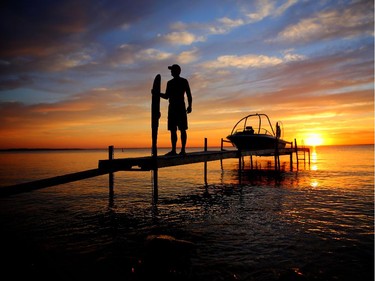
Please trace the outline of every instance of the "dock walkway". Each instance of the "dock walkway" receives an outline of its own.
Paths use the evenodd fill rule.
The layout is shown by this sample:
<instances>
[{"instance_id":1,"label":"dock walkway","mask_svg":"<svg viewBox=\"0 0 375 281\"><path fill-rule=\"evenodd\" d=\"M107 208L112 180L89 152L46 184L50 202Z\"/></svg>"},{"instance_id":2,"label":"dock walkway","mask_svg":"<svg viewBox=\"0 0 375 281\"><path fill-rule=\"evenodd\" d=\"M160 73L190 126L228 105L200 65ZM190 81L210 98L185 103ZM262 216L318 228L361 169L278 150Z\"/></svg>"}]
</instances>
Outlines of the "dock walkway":
<instances>
[{"instance_id":1,"label":"dock walkway","mask_svg":"<svg viewBox=\"0 0 375 281\"><path fill-rule=\"evenodd\" d=\"M246 151L233 150L218 150L208 151L206 146L203 151L187 153L184 157L179 155L173 156L151 156L128 158L113 158L113 146L109 146L109 159L103 160L99 160L98 164L98 168L38 180L9 186L0 187L0 197L3 197L16 194L35 190L90 178L107 174L111 176L114 172L123 171L154 171L154 176L157 175L157 170L160 168L197 163L201 163L232 158L239 158L239 169L242 169L241 164L241 159L245 156L275 156L275 165L279 155L289 155L290 159L290 166L292 171L293 163L293 153L296 153L297 166L298 164L298 152L308 153L310 161L310 149L305 147L299 148L295 147L291 148L278 149L278 152L273 149ZM157 177L154 183L157 186Z\"/></svg>"},{"instance_id":2,"label":"dock walkway","mask_svg":"<svg viewBox=\"0 0 375 281\"><path fill-rule=\"evenodd\" d=\"M99 168L113 172L120 171L149 171L156 168L160 168L204 162L226 159L233 158L239 158L245 156L275 156L275 149L266 149L264 150L243 151L233 150L224 150L210 151L192 152L182 156L178 155L174 156L157 156L156 158L151 156L146 157L124 158L101 160L99 160ZM292 160L292 155L296 150L293 148L286 148L278 150L278 156L285 155L289 155ZM299 148L299 151L303 151L306 148Z\"/></svg>"}]
</instances>

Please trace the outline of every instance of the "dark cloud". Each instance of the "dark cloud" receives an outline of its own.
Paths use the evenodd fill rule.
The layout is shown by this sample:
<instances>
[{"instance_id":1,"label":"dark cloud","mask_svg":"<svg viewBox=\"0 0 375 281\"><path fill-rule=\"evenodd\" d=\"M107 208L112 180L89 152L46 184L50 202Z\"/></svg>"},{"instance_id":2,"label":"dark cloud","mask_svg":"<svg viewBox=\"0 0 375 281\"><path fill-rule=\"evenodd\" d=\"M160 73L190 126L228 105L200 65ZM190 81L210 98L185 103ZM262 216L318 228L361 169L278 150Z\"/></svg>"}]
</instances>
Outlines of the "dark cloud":
<instances>
[{"instance_id":1,"label":"dark cloud","mask_svg":"<svg viewBox=\"0 0 375 281\"><path fill-rule=\"evenodd\" d=\"M35 56L37 57L49 55L53 53L71 50L89 40L93 40L102 33L112 28L119 28L125 24L130 24L141 19L146 15L154 11L156 3L150 0L126 1L77 0L54 1L49 0L41 1L13 0L15 1L7 1L1 5L0 16L0 33L2 37L2 43L0 49L0 58L4 60L17 56ZM158 2L159 5L164 4Z\"/></svg>"},{"instance_id":2,"label":"dark cloud","mask_svg":"<svg viewBox=\"0 0 375 281\"><path fill-rule=\"evenodd\" d=\"M15 89L22 87L26 85L32 85L34 82L32 78L28 75L17 75L19 76L9 77L0 77L0 91L4 90Z\"/></svg>"}]
</instances>

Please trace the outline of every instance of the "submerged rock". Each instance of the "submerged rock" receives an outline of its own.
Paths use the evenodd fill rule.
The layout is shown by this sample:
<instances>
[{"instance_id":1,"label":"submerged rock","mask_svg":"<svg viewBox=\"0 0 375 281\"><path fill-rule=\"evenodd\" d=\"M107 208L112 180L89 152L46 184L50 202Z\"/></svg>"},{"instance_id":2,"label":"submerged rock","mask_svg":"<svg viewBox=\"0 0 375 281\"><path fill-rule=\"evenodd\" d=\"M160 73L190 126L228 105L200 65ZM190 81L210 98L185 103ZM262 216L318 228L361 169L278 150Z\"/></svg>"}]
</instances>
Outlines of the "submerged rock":
<instances>
[{"instance_id":1,"label":"submerged rock","mask_svg":"<svg viewBox=\"0 0 375 281\"><path fill-rule=\"evenodd\" d=\"M137 280L150 280L149 278L164 280L188 280L191 274L191 257L195 250L195 244L185 240L181 240L169 235L148 235L144 244L144 250L142 259L140 259L136 274L138 278Z\"/></svg>"}]
</instances>

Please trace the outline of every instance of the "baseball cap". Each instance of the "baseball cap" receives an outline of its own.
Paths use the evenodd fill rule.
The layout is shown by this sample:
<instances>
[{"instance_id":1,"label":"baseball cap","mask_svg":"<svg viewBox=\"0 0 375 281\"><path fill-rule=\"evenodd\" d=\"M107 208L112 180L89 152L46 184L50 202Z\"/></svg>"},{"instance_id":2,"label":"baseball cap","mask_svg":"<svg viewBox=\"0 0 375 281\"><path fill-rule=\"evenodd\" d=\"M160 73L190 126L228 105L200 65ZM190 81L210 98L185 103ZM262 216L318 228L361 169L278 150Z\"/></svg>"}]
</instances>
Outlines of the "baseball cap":
<instances>
[{"instance_id":1,"label":"baseball cap","mask_svg":"<svg viewBox=\"0 0 375 281\"><path fill-rule=\"evenodd\" d=\"M173 70L177 70L181 72L181 67L179 65L175 64L171 65L173 66L168 66L168 69Z\"/></svg>"}]
</instances>

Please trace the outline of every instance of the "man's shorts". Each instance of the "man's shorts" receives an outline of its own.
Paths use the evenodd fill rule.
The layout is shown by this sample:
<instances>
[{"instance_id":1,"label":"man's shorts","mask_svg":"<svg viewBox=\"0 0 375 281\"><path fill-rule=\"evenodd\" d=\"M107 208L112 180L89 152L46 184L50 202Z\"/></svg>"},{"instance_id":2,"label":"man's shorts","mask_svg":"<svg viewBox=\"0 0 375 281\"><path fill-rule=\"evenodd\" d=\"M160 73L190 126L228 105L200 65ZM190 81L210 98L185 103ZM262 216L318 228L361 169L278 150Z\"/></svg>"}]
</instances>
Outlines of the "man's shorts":
<instances>
[{"instance_id":1,"label":"man's shorts","mask_svg":"<svg viewBox=\"0 0 375 281\"><path fill-rule=\"evenodd\" d=\"M177 128L180 130L187 130L188 128L187 115L186 110L185 103L181 104L169 104L168 113L168 130L177 130Z\"/></svg>"}]
</instances>

